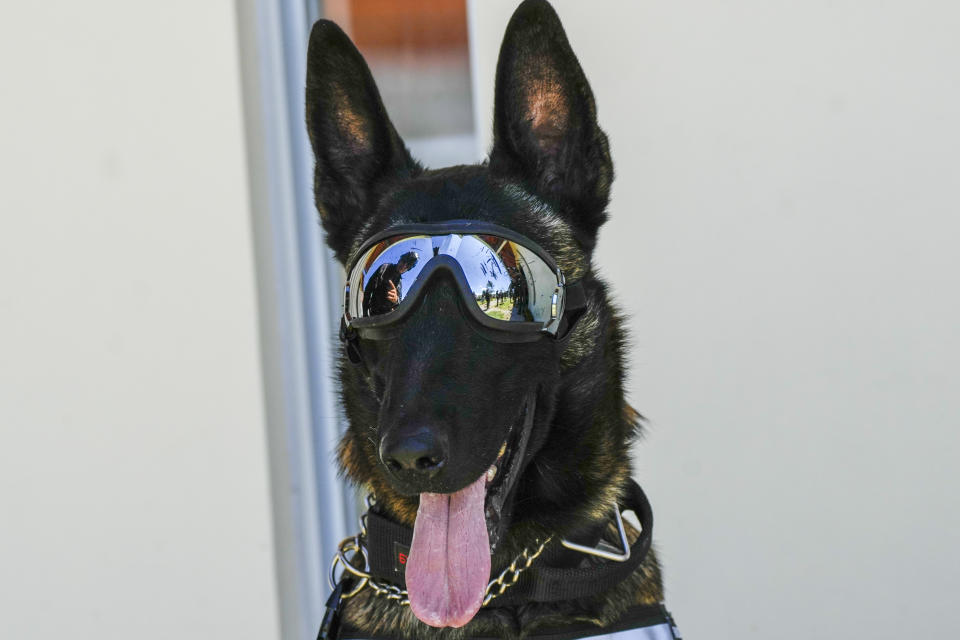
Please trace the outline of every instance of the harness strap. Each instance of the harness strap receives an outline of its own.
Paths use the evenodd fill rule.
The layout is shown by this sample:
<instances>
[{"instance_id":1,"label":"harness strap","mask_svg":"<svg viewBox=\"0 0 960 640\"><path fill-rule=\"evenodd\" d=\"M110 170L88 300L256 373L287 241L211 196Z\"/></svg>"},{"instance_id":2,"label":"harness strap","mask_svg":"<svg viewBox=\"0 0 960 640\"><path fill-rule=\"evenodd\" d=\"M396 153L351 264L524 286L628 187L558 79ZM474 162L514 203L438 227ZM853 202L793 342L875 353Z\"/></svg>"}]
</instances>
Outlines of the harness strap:
<instances>
[{"instance_id":1,"label":"harness strap","mask_svg":"<svg viewBox=\"0 0 960 640\"><path fill-rule=\"evenodd\" d=\"M572 622L560 625L556 624L537 628L524 636L527 640L573 640L589 638L603 639L644 640L682 640L669 612L662 605L638 605L630 608L617 621L606 627L600 628L590 622ZM392 636L358 630L345 624L339 637L345 640L393 640ZM465 635L463 640L498 640L499 636Z\"/></svg>"},{"instance_id":2,"label":"harness strap","mask_svg":"<svg viewBox=\"0 0 960 640\"><path fill-rule=\"evenodd\" d=\"M553 602L583 598L603 593L623 581L639 567L649 550L652 538L653 520L651 507L643 491L634 481L630 479L620 509L634 511L641 525L641 533L630 547L630 558L622 562L590 560L586 566L570 566L570 554L584 558L582 553L561 548L559 541L551 544L551 553L532 565L512 588L490 602L488 608L499 607L531 602ZM404 573L406 558L412 538L412 530L370 509L367 515L367 545L370 573L379 579L405 588ZM608 522L604 521L593 544L598 540Z\"/></svg>"}]
</instances>

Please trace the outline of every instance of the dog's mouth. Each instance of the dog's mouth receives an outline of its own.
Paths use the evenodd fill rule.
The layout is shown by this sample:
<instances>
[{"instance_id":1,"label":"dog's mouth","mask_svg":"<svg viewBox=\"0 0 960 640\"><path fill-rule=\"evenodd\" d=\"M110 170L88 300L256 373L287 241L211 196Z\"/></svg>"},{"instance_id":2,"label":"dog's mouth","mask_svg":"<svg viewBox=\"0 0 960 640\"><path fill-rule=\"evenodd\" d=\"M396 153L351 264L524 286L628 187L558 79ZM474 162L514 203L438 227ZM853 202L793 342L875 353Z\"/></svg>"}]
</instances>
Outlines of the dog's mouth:
<instances>
[{"instance_id":1,"label":"dog's mouth","mask_svg":"<svg viewBox=\"0 0 960 640\"><path fill-rule=\"evenodd\" d=\"M485 512L490 550L494 551L500 543L509 520L510 497L521 474L532 424L533 403L531 400L524 408L517 422L512 426L500 448L496 460L486 472L486 493Z\"/></svg>"},{"instance_id":2,"label":"dog's mouth","mask_svg":"<svg viewBox=\"0 0 960 640\"><path fill-rule=\"evenodd\" d=\"M482 606L490 573L492 552L502 539L509 517L510 496L521 473L532 424L533 404L531 400L525 407L518 422L511 428L501 446L494 462L482 475L465 488L451 494L421 493L410 551L405 570L405 578L411 609L418 619L434 627L460 627L468 623Z\"/></svg>"}]
</instances>

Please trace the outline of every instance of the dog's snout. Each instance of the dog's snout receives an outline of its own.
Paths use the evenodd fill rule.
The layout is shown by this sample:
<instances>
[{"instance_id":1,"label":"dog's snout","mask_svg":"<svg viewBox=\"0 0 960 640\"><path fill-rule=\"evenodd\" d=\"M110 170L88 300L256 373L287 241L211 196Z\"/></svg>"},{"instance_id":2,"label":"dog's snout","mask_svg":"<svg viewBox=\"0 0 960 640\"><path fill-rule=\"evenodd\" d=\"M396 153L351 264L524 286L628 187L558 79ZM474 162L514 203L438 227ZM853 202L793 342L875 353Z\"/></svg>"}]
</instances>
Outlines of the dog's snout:
<instances>
[{"instance_id":1,"label":"dog's snout","mask_svg":"<svg viewBox=\"0 0 960 640\"><path fill-rule=\"evenodd\" d=\"M395 474L413 478L425 479L434 477L442 468L446 461L447 456L446 447L431 429L423 427L410 432L387 435L380 443L380 458L388 469Z\"/></svg>"}]
</instances>

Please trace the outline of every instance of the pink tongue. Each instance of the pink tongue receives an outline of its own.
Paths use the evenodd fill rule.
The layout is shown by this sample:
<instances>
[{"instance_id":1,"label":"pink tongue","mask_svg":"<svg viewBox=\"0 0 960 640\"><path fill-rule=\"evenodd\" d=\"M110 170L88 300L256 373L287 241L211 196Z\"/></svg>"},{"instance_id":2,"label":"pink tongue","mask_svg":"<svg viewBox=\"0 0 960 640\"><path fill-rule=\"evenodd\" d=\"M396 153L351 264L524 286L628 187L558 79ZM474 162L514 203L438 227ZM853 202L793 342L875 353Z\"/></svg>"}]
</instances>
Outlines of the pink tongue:
<instances>
[{"instance_id":1,"label":"pink tongue","mask_svg":"<svg viewBox=\"0 0 960 640\"><path fill-rule=\"evenodd\" d=\"M422 493L415 523L412 543L405 571L405 577L411 609L418 619L434 627L461 627L472 619L481 606L490 574L491 561L484 509L486 477L484 473L476 482L453 494Z\"/></svg>"}]
</instances>

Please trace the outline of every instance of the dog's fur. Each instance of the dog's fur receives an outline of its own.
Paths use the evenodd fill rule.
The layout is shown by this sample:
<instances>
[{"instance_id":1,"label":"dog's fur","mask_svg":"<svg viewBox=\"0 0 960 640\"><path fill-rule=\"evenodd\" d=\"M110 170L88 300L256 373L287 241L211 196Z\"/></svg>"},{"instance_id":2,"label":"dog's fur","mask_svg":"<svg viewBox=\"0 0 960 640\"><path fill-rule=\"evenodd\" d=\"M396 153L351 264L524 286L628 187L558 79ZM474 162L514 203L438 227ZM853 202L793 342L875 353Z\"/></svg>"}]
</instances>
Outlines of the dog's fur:
<instances>
[{"instance_id":1,"label":"dog's fur","mask_svg":"<svg viewBox=\"0 0 960 640\"><path fill-rule=\"evenodd\" d=\"M497 67L493 147L486 164L426 170L413 160L390 122L366 63L344 33L333 22L318 21L310 37L306 96L307 124L316 159L315 198L328 242L339 260L347 264L364 239L395 224L463 219L494 222L529 237L553 255L568 281L583 281L589 306L567 341L545 338L529 344L492 343L475 332L457 309L464 303L451 280L441 275L428 283L415 311L391 341L360 340L363 367L341 358L339 381L349 428L338 449L342 469L352 482L375 492L379 507L398 522L413 526L420 491L454 492L466 486L489 466L508 430L523 414L526 394L535 393L534 424L523 471L513 497L514 513L492 559L495 572L538 537L567 535L609 517L611 505L622 494L631 472L629 446L639 430L639 415L624 401L624 326L590 260L603 221L613 174L605 133L598 127L592 92L553 9L544 0L527 0L517 9L507 28ZM661 571L652 552L638 571L620 585L585 600L482 609L464 629L436 629L419 622L408 609L366 590L344 603L346 620L355 627L401 638L461 637L464 631L515 638L541 625L587 619L602 627L616 620L628 606L662 601ZM413 423L430 425L450 441L450 460L440 475L421 485L392 476L377 452L383 437Z\"/></svg>"}]
</instances>

